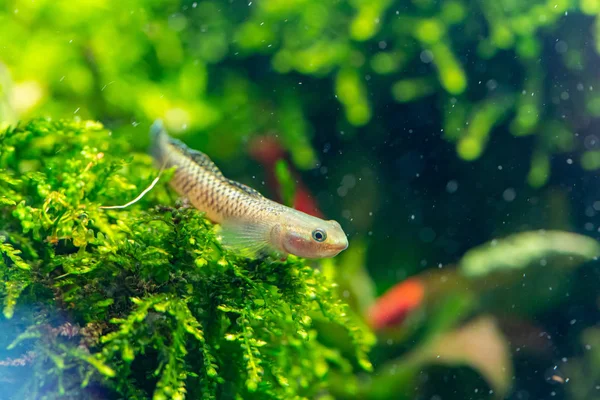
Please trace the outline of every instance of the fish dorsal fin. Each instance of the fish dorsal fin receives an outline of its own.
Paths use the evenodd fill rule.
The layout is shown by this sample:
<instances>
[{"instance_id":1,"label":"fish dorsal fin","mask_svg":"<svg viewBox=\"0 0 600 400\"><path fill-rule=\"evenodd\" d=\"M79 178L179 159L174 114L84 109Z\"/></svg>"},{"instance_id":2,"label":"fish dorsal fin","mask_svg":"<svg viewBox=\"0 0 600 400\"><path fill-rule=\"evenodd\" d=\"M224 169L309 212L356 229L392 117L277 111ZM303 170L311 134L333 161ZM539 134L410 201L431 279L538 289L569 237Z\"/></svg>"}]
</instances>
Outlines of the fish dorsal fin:
<instances>
[{"instance_id":1,"label":"fish dorsal fin","mask_svg":"<svg viewBox=\"0 0 600 400\"><path fill-rule=\"evenodd\" d=\"M189 158L196 164L212 173L218 178L230 185L242 191L246 194L255 197L263 197L261 193L256 190L236 181L226 178L225 178L220 170L216 165L207 155L200 151L191 149L178 139L170 138L170 143L178 149L184 156Z\"/></svg>"},{"instance_id":2,"label":"fish dorsal fin","mask_svg":"<svg viewBox=\"0 0 600 400\"><path fill-rule=\"evenodd\" d=\"M261 193L256 190L236 181L230 180L231 179L226 179L227 183L241 190L245 193L251 196L256 197L263 197Z\"/></svg>"},{"instance_id":3,"label":"fish dorsal fin","mask_svg":"<svg viewBox=\"0 0 600 400\"><path fill-rule=\"evenodd\" d=\"M182 154L192 160L196 164L209 171L215 175L219 177L223 177L223 174L213 161L205 154L197 150L190 149L190 148L178 139L170 138L171 144L181 151Z\"/></svg>"},{"instance_id":4,"label":"fish dorsal fin","mask_svg":"<svg viewBox=\"0 0 600 400\"><path fill-rule=\"evenodd\" d=\"M219 168L214 163L207 155L199 151L195 150L188 149L188 154L193 161L197 164L208 170L217 176L222 177L223 175Z\"/></svg>"}]
</instances>

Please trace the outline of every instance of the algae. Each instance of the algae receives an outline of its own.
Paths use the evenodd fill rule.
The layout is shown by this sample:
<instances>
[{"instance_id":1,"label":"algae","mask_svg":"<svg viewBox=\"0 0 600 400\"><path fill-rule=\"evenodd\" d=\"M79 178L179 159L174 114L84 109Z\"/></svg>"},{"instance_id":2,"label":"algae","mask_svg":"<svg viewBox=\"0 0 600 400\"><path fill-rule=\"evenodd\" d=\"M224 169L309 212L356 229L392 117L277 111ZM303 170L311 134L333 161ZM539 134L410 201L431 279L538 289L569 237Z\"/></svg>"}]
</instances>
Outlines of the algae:
<instances>
[{"instance_id":1,"label":"algae","mask_svg":"<svg viewBox=\"0 0 600 400\"><path fill-rule=\"evenodd\" d=\"M3 315L0 319L0 353L5 367L0 372L6 391L14 398L126 398L130 399L239 398L305 398L327 393L329 371L350 375L354 369L371 369L366 355L374 338L338 297L335 282L293 255L287 261L242 259L222 249L211 225L198 210L182 206L166 184L172 172L167 171L153 190L132 207L122 210L102 210L100 206L126 203L158 174L149 155L131 152L130 143L115 137L98 122L39 119L0 132L0 298L3 303ZM353 343L354 355L348 358L337 349L321 343L312 320L324 320L340 326Z\"/></svg>"}]
</instances>

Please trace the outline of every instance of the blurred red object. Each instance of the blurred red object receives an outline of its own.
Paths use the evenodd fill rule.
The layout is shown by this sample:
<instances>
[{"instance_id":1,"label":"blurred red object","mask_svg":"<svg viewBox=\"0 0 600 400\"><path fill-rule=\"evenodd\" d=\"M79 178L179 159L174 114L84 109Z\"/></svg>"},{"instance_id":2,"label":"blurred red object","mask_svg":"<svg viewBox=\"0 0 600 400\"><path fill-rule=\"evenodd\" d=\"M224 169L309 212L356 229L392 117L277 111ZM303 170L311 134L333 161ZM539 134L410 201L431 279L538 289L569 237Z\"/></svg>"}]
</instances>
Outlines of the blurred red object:
<instances>
[{"instance_id":1,"label":"blurred red object","mask_svg":"<svg viewBox=\"0 0 600 400\"><path fill-rule=\"evenodd\" d=\"M410 312L421 305L424 299L425 293L425 288L423 282L417 278L410 278L394 286L377 299L375 303L370 309L368 313L368 319L372 327L376 330L397 325L403 322Z\"/></svg>"},{"instance_id":2,"label":"blurred red object","mask_svg":"<svg viewBox=\"0 0 600 400\"><path fill-rule=\"evenodd\" d=\"M281 203L282 199L280 185L276 177L275 168L277 162L281 159L289 161L285 150L276 137L272 136L259 136L254 138L250 141L249 148L249 152L251 157L262 164L266 172L266 181L268 186L275 195L275 200ZM296 182L294 201L292 206L296 209L319 218L324 218L318 207L315 199L305 185L303 184L297 171L292 169L291 172ZM288 165L292 168L292 163L288 162Z\"/></svg>"}]
</instances>

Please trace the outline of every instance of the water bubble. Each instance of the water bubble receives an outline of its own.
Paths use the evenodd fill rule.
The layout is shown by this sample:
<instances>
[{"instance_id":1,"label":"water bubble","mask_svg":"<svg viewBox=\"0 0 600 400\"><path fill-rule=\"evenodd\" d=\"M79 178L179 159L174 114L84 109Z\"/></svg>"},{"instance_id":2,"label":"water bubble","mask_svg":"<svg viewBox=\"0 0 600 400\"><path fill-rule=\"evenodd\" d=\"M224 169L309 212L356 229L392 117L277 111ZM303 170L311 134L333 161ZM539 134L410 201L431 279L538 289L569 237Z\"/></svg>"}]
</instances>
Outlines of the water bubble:
<instances>
[{"instance_id":1,"label":"water bubble","mask_svg":"<svg viewBox=\"0 0 600 400\"><path fill-rule=\"evenodd\" d=\"M419 238L425 243L430 243L434 241L436 237L436 233L433 229L429 227L424 227L426 228L421 229L419 233Z\"/></svg>"},{"instance_id":2,"label":"water bubble","mask_svg":"<svg viewBox=\"0 0 600 400\"><path fill-rule=\"evenodd\" d=\"M599 143L598 138L596 135L590 134L591 135L587 135L584 139L584 145L586 149L590 150L595 149L597 148Z\"/></svg>"},{"instance_id":3,"label":"water bubble","mask_svg":"<svg viewBox=\"0 0 600 400\"><path fill-rule=\"evenodd\" d=\"M456 192L458 188L458 184L455 180L451 180L447 183L446 187L446 191L451 194Z\"/></svg>"},{"instance_id":4,"label":"water bubble","mask_svg":"<svg viewBox=\"0 0 600 400\"><path fill-rule=\"evenodd\" d=\"M512 188L507 188L503 193L503 199L507 202L511 202L515 200L516 196L516 191Z\"/></svg>"},{"instance_id":5,"label":"water bubble","mask_svg":"<svg viewBox=\"0 0 600 400\"><path fill-rule=\"evenodd\" d=\"M352 188L355 187L356 183L356 179L354 175L350 174L348 174L344 176L342 180L341 185L348 188Z\"/></svg>"},{"instance_id":6,"label":"water bubble","mask_svg":"<svg viewBox=\"0 0 600 400\"><path fill-rule=\"evenodd\" d=\"M432 62L434 58L434 56L432 52L428 50L423 50L420 54L420 58L423 63L427 63L427 64Z\"/></svg>"},{"instance_id":7,"label":"water bubble","mask_svg":"<svg viewBox=\"0 0 600 400\"><path fill-rule=\"evenodd\" d=\"M564 54L568 50L568 46L566 42L561 40L560 40L555 44L555 48L556 52L560 54Z\"/></svg>"}]
</instances>

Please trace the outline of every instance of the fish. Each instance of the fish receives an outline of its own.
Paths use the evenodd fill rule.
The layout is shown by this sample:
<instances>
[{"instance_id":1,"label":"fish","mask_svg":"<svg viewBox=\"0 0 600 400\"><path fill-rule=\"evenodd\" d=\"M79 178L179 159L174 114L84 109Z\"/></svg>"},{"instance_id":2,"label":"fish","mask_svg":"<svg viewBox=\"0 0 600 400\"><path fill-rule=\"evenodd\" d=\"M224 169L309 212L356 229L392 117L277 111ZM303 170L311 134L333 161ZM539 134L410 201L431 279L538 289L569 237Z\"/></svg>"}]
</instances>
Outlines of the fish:
<instances>
[{"instance_id":1,"label":"fish","mask_svg":"<svg viewBox=\"0 0 600 400\"><path fill-rule=\"evenodd\" d=\"M340 224L334 220L324 220L286 206L264 197L260 192L239 182L226 178L215 164L206 154L190 148L179 140L169 136L161 120L156 120L150 128L151 143L150 151L157 165L167 169L175 167L175 172L169 183L178 194L185 198L197 209L205 213L206 218L221 226L221 243L227 248L244 256L255 257L276 253L283 256L292 255L309 259L329 258L337 255L348 247L348 239Z\"/></svg>"},{"instance_id":2,"label":"fish","mask_svg":"<svg viewBox=\"0 0 600 400\"><path fill-rule=\"evenodd\" d=\"M380 330L391 327L401 325L408 315L413 312L423 304L426 293L425 286L421 279L414 277L405 280L395 285L377 299L368 312L367 318L374 330Z\"/></svg>"}]
</instances>

